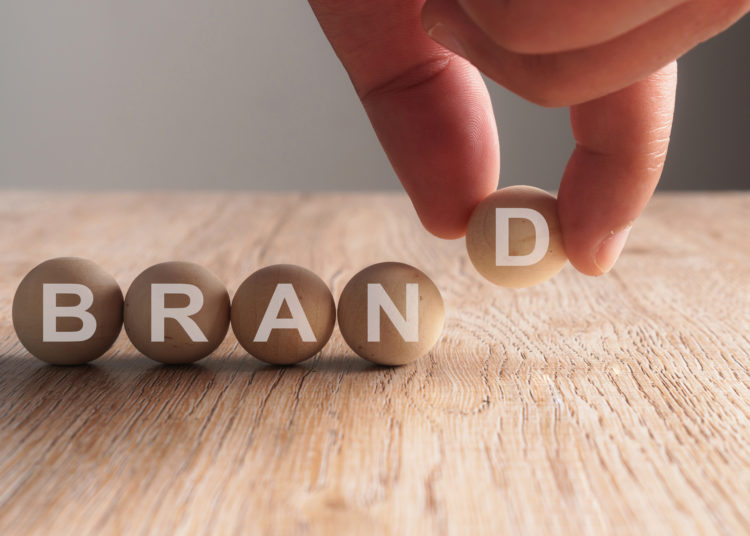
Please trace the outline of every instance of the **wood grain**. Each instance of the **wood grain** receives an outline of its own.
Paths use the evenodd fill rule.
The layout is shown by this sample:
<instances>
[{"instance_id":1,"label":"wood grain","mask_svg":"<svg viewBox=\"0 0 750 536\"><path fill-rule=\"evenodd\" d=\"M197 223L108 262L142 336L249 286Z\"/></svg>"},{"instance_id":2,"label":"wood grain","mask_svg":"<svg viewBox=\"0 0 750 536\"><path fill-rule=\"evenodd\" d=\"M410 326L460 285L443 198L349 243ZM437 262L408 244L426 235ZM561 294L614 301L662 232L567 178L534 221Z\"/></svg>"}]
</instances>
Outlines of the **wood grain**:
<instances>
[{"instance_id":1,"label":"wood grain","mask_svg":"<svg viewBox=\"0 0 750 536\"><path fill-rule=\"evenodd\" d=\"M581 276L568 266L553 281L518 292L489 286L471 268L462 241L442 242L423 231L403 195L158 194L93 194L3 193L0 206L0 534L327 534L339 533L448 534L747 534L750 523L750 193L658 195L641 218L615 271L599 279ZM231 292L254 270L273 263L299 263L320 275L338 295L349 277L368 264L388 260L407 262L425 271L441 289L447 306L446 331L434 353L413 365L395 369L372 366L348 351L337 331L322 353L297 367L273 368L245 355L231 334L213 356L190 366L161 366L140 356L122 334L111 353L91 365L69 368L50 367L30 357L17 341L9 319L13 293L24 273L43 259L63 255L90 257L112 273L124 289L143 268L160 261L178 259L202 263L220 276Z\"/></svg>"}]
</instances>

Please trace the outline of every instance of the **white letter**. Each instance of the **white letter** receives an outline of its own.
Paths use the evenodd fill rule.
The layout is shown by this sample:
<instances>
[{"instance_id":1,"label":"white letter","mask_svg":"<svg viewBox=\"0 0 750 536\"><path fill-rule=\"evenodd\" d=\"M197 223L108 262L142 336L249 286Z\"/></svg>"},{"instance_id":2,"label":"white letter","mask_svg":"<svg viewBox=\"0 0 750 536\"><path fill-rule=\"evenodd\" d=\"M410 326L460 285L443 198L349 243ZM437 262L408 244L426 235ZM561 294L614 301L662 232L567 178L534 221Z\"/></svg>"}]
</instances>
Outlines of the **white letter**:
<instances>
[{"instance_id":1,"label":"white letter","mask_svg":"<svg viewBox=\"0 0 750 536\"><path fill-rule=\"evenodd\" d=\"M406 316L402 316L393 302L390 298L381 284L375 283L368 283L367 307L368 325L368 342L380 342L380 308L385 313L399 333L406 342L418 342L418 318L419 292L417 283L406 284Z\"/></svg>"},{"instance_id":2,"label":"white letter","mask_svg":"<svg viewBox=\"0 0 750 536\"><path fill-rule=\"evenodd\" d=\"M171 318L177 321L193 342L208 342L206 337L195 322L190 316L196 314L202 307L204 300L203 294L197 286L190 284L161 284L153 283L151 287L151 342L165 342L165 318ZM189 301L187 306L179 308L165 308L165 294L183 294L188 296Z\"/></svg>"},{"instance_id":3,"label":"white letter","mask_svg":"<svg viewBox=\"0 0 750 536\"><path fill-rule=\"evenodd\" d=\"M315 342L316 339L292 284L281 283L276 286L253 342L267 342L272 329L297 329L303 342ZM280 310L285 301L291 313L291 318L277 318Z\"/></svg>"},{"instance_id":4,"label":"white letter","mask_svg":"<svg viewBox=\"0 0 750 536\"><path fill-rule=\"evenodd\" d=\"M58 284L44 283L43 288L43 342L79 342L88 340L96 331L96 319L88 310L93 303L94 298L91 289L81 284ZM82 328L77 331L57 331L56 319L60 317L76 317L82 321ZM79 296L80 300L79 304L75 306L57 306L57 298L58 294L70 294Z\"/></svg>"},{"instance_id":5,"label":"white letter","mask_svg":"<svg viewBox=\"0 0 750 536\"><path fill-rule=\"evenodd\" d=\"M527 208L496 208L496 266L528 266L538 263L545 255L549 245L549 230L546 220L538 211ZM510 249L509 228L511 219L524 219L530 221L534 227L536 236L534 249L531 253L524 255L510 255Z\"/></svg>"}]
</instances>

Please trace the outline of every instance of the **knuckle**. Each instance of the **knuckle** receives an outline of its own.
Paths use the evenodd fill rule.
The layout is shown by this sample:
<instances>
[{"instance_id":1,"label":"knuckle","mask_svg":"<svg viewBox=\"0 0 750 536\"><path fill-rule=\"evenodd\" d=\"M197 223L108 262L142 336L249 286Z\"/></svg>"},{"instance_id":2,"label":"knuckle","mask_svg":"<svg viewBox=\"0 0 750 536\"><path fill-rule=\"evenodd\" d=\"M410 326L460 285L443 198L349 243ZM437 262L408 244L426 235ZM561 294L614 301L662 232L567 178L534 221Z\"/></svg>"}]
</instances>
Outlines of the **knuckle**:
<instances>
[{"instance_id":1,"label":"knuckle","mask_svg":"<svg viewBox=\"0 0 750 536\"><path fill-rule=\"evenodd\" d=\"M451 62L450 56L437 56L426 61L412 66L405 69L384 80L378 82L366 88L357 88L359 98L365 103L384 94L396 93L422 86L430 82L438 77L447 70Z\"/></svg>"},{"instance_id":2,"label":"knuckle","mask_svg":"<svg viewBox=\"0 0 750 536\"><path fill-rule=\"evenodd\" d=\"M563 67L556 61L556 57L547 55L529 55L524 58L520 76L516 78L518 84L513 90L524 98L540 106L551 108L573 105L578 91L574 82Z\"/></svg>"},{"instance_id":3,"label":"knuckle","mask_svg":"<svg viewBox=\"0 0 750 536\"><path fill-rule=\"evenodd\" d=\"M510 51L520 53L533 53L538 51L539 47L545 43L550 35L547 21L544 15L544 11L535 0L522 1L507 0L501 3L493 12L490 18L491 36L495 43Z\"/></svg>"},{"instance_id":4,"label":"knuckle","mask_svg":"<svg viewBox=\"0 0 750 536\"><path fill-rule=\"evenodd\" d=\"M556 108L570 105L570 98L553 85L545 84L540 84L520 95L531 102L540 106L548 108Z\"/></svg>"},{"instance_id":5,"label":"knuckle","mask_svg":"<svg viewBox=\"0 0 750 536\"><path fill-rule=\"evenodd\" d=\"M728 17L730 17L733 21L739 18L750 11L750 0L727 0L727 4L726 8Z\"/></svg>"},{"instance_id":6,"label":"knuckle","mask_svg":"<svg viewBox=\"0 0 750 536\"><path fill-rule=\"evenodd\" d=\"M713 12L713 18L717 26L717 30L720 31L733 23L750 11L750 0L723 0L719 2L709 2Z\"/></svg>"}]
</instances>

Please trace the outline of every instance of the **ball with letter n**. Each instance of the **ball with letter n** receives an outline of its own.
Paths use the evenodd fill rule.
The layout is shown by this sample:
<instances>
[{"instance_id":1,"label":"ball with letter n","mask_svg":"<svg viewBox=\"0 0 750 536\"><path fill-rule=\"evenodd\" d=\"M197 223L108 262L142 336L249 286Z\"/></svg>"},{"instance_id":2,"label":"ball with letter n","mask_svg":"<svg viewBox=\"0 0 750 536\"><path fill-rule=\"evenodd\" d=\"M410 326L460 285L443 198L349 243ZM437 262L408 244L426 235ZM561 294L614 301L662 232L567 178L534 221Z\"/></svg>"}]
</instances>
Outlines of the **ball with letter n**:
<instances>
[{"instance_id":1,"label":"ball with letter n","mask_svg":"<svg viewBox=\"0 0 750 536\"><path fill-rule=\"evenodd\" d=\"M442 331L445 313L443 300L435 284L421 271L404 263L386 262L370 266L359 272L347 283L340 297L338 308L338 320L341 333L350 347L361 357L381 365L402 365L415 360L428 353L438 340Z\"/></svg>"}]
</instances>

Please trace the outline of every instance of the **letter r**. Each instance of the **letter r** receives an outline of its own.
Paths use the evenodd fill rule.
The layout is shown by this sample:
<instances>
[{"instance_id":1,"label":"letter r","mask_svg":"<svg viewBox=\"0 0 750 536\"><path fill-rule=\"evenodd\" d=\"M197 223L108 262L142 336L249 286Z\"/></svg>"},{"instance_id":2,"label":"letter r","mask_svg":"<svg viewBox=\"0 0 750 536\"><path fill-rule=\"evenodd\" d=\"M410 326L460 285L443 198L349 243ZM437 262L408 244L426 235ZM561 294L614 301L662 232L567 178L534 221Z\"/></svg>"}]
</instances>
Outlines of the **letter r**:
<instances>
[{"instance_id":1,"label":"letter r","mask_svg":"<svg viewBox=\"0 0 750 536\"><path fill-rule=\"evenodd\" d=\"M200 311L204 302L204 296L197 286L190 284L183 284L175 283L169 284L153 283L151 287L151 342L165 342L165 319L171 318L177 321L193 342L207 342L207 338L194 320L190 317ZM169 308L165 307L165 298L166 294L182 294L188 296L189 302L185 307Z\"/></svg>"}]
</instances>

